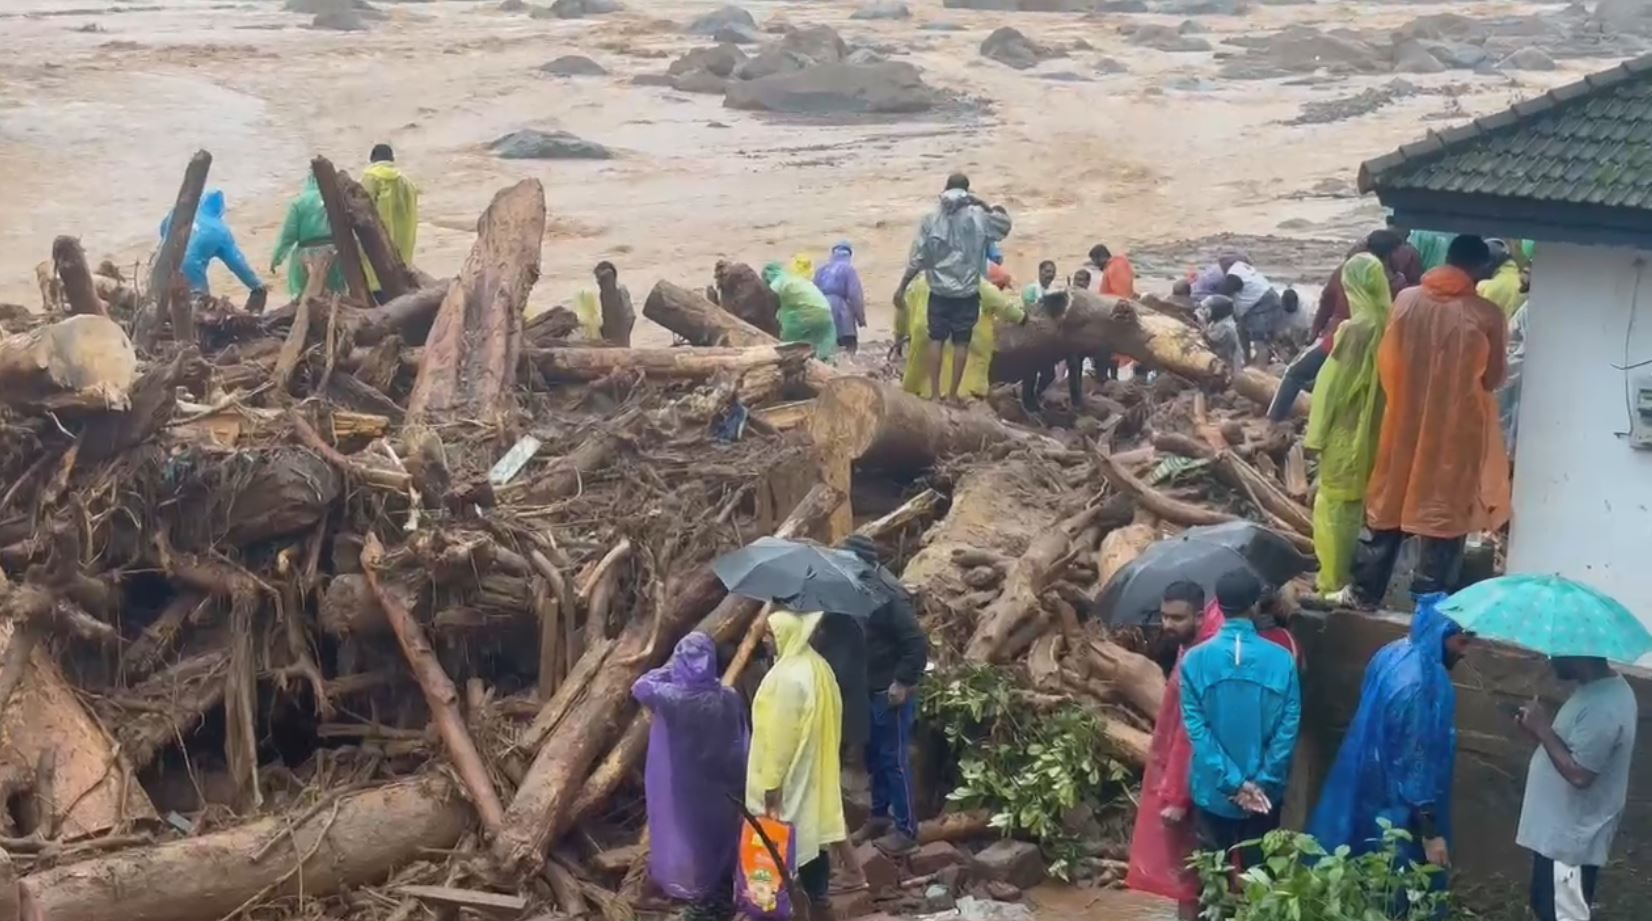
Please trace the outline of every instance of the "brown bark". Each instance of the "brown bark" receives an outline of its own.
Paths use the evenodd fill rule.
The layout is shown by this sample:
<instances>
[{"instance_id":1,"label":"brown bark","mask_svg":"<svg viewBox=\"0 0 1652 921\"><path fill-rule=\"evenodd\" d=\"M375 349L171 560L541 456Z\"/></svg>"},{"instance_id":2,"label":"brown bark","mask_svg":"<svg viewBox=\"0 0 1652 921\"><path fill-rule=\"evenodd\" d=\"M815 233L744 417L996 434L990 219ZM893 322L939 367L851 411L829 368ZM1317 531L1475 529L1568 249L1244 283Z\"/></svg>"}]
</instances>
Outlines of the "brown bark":
<instances>
[{"instance_id":1,"label":"brown bark","mask_svg":"<svg viewBox=\"0 0 1652 921\"><path fill-rule=\"evenodd\" d=\"M718 302L722 308L749 324L773 336L779 336L778 314L779 300L775 293L748 264L719 261L715 267L714 278Z\"/></svg>"},{"instance_id":2,"label":"brown bark","mask_svg":"<svg viewBox=\"0 0 1652 921\"><path fill-rule=\"evenodd\" d=\"M98 411L127 409L137 369L136 353L123 328L104 315L79 315L0 339L0 400L12 406L32 409Z\"/></svg>"},{"instance_id":3,"label":"brown bark","mask_svg":"<svg viewBox=\"0 0 1652 921\"><path fill-rule=\"evenodd\" d=\"M573 805L589 769L611 740L631 704L630 687L647 669L662 664L677 640L695 626L716 633L720 622L732 622L754 602L730 597L707 565L690 574L669 604L657 613L657 623L631 622L617 639L613 659L595 675L582 697L545 738L506 813L504 827L493 842L492 853L496 864L509 872L537 869L547 848L569 829L574 815ZM775 533L783 537L806 533L821 523L841 499L825 486L813 489Z\"/></svg>"},{"instance_id":4,"label":"brown bark","mask_svg":"<svg viewBox=\"0 0 1652 921\"><path fill-rule=\"evenodd\" d=\"M530 178L498 193L478 222L478 236L457 279L452 282L427 339L424 356L408 402L409 417L415 419L431 413L458 413L481 419L497 417L515 379L519 356L523 309L540 270L540 249L546 221L545 191L538 181Z\"/></svg>"},{"instance_id":5,"label":"brown bark","mask_svg":"<svg viewBox=\"0 0 1652 921\"><path fill-rule=\"evenodd\" d=\"M1108 530L1127 522L1132 512L1130 502L1120 500L1088 509L1056 525L1034 539L1025 553L1011 565L998 598L982 612L966 650L966 656L977 661L990 662L1004 655L1017 628L1041 610L1040 596L1045 587L1059 576L1059 570L1071 561L1075 549L1088 553L1088 548L1073 548L1074 539L1096 524Z\"/></svg>"},{"instance_id":6,"label":"brown bark","mask_svg":"<svg viewBox=\"0 0 1652 921\"><path fill-rule=\"evenodd\" d=\"M374 302L362 265L361 251L357 244L349 211L337 172L333 164L325 157L317 156L311 160L311 169L327 214L336 258L348 291L354 301L363 308L372 306Z\"/></svg>"},{"instance_id":7,"label":"brown bark","mask_svg":"<svg viewBox=\"0 0 1652 921\"><path fill-rule=\"evenodd\" d=\"M230 657L227 649L217 649L179 662L161 671L98 709L106 724L112 727L124 753L134 767L140 769L148 765L164 748L173 744L196 727L207 712L222 703L225 695L225 675Z\"/></svg>"},{"instance_id":8,"label":"brown bark","mask_svg":"<svg viewBox=\"0 0 1652 921\"><path fill-rule=\"evenodd\" d=\"M186 169L170 218L168 233L154 259L148 284L148 295L154 304L153 313L141 310L134 334L140 345L147 349L154 344L163 320L170 318L174 323L174 338L180 341L192 341L184 336L192 326L186 286L181 319L173 304L176 279L186 250L212 161L211 153L201 149L193 155ZM184 320L183 329L179 329L179 319Z\"/></svg>"},{"instance_id":9,"label":"brown bark","mask_svg":"<svg viewBox=\"0 0 1652 921\"><path fill-rule=\"evenodd\" d=\"M893 385L861 377L842 376L833 380L819 395L808 428L818 451L827 458L842 458L891 472L908 473L926 470L942 457L982 450L993 445L1010 444L1038 445L1058 450L1062 445L1047 437L1003 422L989 414L962 410L918 398Z\"/></svg>"},{"instance_id":10,"label":"brown bark","mask_svg":"<svg viewBox=\"0 0 1652 921\"><path fill-rule=\"evenodd\" d=\"M1103 540L1096 556L1097 586L1104 587L1123 568L1159 539L1157 529L1147 524L1132 524L1110 532Z\"/></svg>"},{"instance_id":11,"label":"brown bark","mask_svg":"<svg viewBox=\"0 0 1652 921\"><path fill-rule=\"evenodd\" d=\"M1282 487L1231 450L1214 448L1198 439L1176 433L1160 433L1154 437L1154 443L1159 449L1191 457L1212 460L1212 469L1223 482L1247 496L1270 519L1270 523L1301 547L1304 539L1311 539L1313 528L1311 513L1287 494Z\"/></svg>"},{"instance_id":12,"label":"brown bark","mask_svg":"<svg viewBox=\"0 0 1652 921\"><path fill-rule=\"evenodd\" d=\"M657 283L644 302L643 315L695 346L723 346L740 348L776 344L777 337L743 320L696 292L662 280Z\"/></svg>"},{"instance_id":13,"label":"brown bark","mask_svg":"<svg viewBox=\"0 0 1652 921\"><path fill-rule=\"evenodd\" d=\"M547 472L532 480L521 481L501 490L502 498L509 497L510 501L528 504L541 504L576 493L583 479L608 463L623 449L630 436L627 429L642 417L640 410L628 410L615 418L601 423L601 427L590 432L579 446L554 462Z\"/></svg>"},{"instance_id":14,"label":"brown bark","mask_svg":"<svg viewBox=\"0 0 1652 921\"><path fill-rule=\"evenodd\" d=\"M1280 380L1260 369L1247 367L1233 376L1230 387L1237 393L1264 408L1269 407L1280 384ZM1292 406L1292 417L1306 419L1310 412L1311 400L1307 393L1301 393Z\"/></svg>"},{"instance_id":15,"label":"brown bark","mask_svg":"<svg viewBox=\"0 0 1652 921\"><path fill-rule=\"evenodd\" d=\"M1184 526L1210 525L1239 520L1235 515L1175 499L1159 492L1127 471L1110 454L1098 451L1098 465L1103 477L1117 489L1134 497L1140 506L1160 518Z\"/></svg>"},{"instance_id":16,"label":"brown bark","mask_svg":"<svg viewBox=\"0 0 1652 921\"><path fill-rule=\"evenodd\" d=\"M1154 661L1106 640L1091 639L1087 649L1079 650L1087 659L1091 675L1111 684L1118 694L1138 712L1151 719L1156 718L1164 694L1166 682L1163 672Z\"/></svg>"},{"instance_id":17,"label":"brown bark","mask_svg":"<svg viewBox=\"0 0 1652 921\"><path fill-rule=\"evenodd\" d=\"M973 810L959 813L948 813L919 823L917 839L921 845L940 841L956 842L1000 834L990 825L991 815L987 810Z\"/></svg>"},{"instance_id":18,"label":"brown bark","mask_svg":"<svg viewBox=\"0 0 1652 921\"><path fill-rule=\"evenodd\" d=\"M616 285L612 287L604 286L600 275L598 295L601 318L600 334L603 341L619 347L629 347L636 317L629 293Z\"/></svg>"},{"instance_id":19,"label":"brown bark","mask_svg":"<svg viewBox=\"0 0 1652 921\"><path fill-rule=\"evenodd\" d=\"M996 380L1017 380L1052 365L1070 355L1109 351L1122 354L1211 388L1226 384L1224 366L1195 330L1180 321L1130 301L1097 295L1086 291L1072 291L1065 309L1055 317L1041 305L1033 308L1025 325L1000 327L990 374Z\"/></svg>"},{"instance_id":20,"label":"brown bark","mask_svg":"<svg viewBox=\"0 0 1652 921\"><path fill-rule=\"evenodd\" d=\"M292 816L276 816L206 835L174 841L127 853L115 853L35 873L20 881L24 921L201 921L236 916L253 901L303 894L311 898L329 895L344 888L377 883L427 850L453 847L474 817L453 783L435 774L343 796L292 827ZM278 842L260 858L254 858L271 840Z\"/></svg>"},{"instance_id":21,"label":"brown bark","mask_svg":"<svg viewBox=\"0 0 1652 921\"><path fill-rule=\"evenodd\" d=\"M107 310L99 296L83 250L78 239L71 236L59 236L54 241L52 248L54 270L61 283L70 316L87 314L107 316Z\"/></svg>"},{"instance_id":22,"label":"brown bark","mask_svg":"<svg viewBox=\"0 0 1652 921\"><path fill-rule=\"evenodd\" d=\"M372 270L372 280L378 281L378 290L391 300L418 288L416 279L392 241L374 203L365 188L346 173L339 173L336 178L342 194L350 225L360 243L361 250Z\"/></svg>"},{"instance_id":23,"label":"brown bark","mask_svg":"<svg viewBox=\"0 0 1652 921\"><path fill-rule=\"evenodd\" d=\"M354 341L361 346L373 345L391 335L398 335L409 345L423 345L451 285L451 280L444 280L436 284L413 289L379 306L353 314L350 324L354 330Z\"/></svg>"},{"instance_id":24,"label":"brown bark","mask_svg":"<svg viewBox=\"0 0 1652 921\"><path fill-rule=\"evenodd\" d=\"M414 675L424 694L431 716L455 769L476 808L483 827L489 835L497 834L502 826L503 807L486 766L475 746L458 705L457 691L439 662L422 629L409 610L383 589L375 570L382 564L383 549L376 536L369 531L362 550L361 563L369 588L385 613Z\"/></svg>"},{"instance_id":25,"label":"brown bark","mask_svg":"<svg viewBox=\"0 0 1652 921\"><path fill-rule=\"evenodd\" d=\"M897 536L913 525L925 526L939 515L947 502L947 497L933 489L925 489L891 512L856 529L855 534L880 542L885 542Z\"/></svg>"},{"instance_id":26,"label":"brown bark","mask_svg":"<svg viewBox=\"0 0 1652 921\"><path fill-rule=\"evenodd\" d=\"M637 371L651 378L674 380L704 380L720 373L740 374L778 365L793 379L800 379L805 365L812 353L808 345L800 343L740 348L589 348L573 347L531 350L526 356L543 376L549 381L593 381L620 371Z\"/></svg>"}]
</instances>

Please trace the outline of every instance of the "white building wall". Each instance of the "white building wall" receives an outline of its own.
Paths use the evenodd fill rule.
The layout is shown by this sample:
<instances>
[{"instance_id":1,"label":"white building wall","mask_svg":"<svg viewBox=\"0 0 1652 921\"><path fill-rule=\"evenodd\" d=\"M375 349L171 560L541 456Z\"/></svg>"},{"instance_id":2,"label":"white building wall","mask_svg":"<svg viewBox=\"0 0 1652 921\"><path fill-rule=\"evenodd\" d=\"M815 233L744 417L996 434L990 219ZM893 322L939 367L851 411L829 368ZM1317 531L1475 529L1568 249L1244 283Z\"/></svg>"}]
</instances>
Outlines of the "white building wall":
<instances>
[{"instance_id":1,"label":"white building wall","mask_svg":"<svg viewBox=\"0 0 1652 921\"><path fill-rule=\"evenodd\" d=\"M1652 253L1540 242L1532 277L1515 469L1509 572L1553 572L1588 584L1617 598L1647 623L1652 625L1652 451L1631 449L1626 436L1630 426L1626 374L1614 367L1652 360ZM1650 364L1629 375L1652 373Z\"/></svg>"}]
</instances>

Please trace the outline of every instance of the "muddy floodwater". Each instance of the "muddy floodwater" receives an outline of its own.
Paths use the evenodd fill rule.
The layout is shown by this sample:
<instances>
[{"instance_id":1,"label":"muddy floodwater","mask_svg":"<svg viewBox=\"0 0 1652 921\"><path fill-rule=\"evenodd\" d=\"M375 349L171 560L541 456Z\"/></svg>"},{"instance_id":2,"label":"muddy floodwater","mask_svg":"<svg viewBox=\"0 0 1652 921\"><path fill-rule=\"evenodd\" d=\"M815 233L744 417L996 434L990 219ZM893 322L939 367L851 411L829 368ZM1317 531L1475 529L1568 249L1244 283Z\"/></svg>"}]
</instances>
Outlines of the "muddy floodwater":
<instances>
[{"instance_id":1,"label":"muddy floodwater","mask_svg":"<svg viewBox=\"0 0 1652 921\"><path fill-rule=\"evenodd\" d=\"M1246 43L1293 26L1386 33L1429 14L1542 19L1563 13L1564 4L1347 2L1253 5L1241 15L1002 12L943 8L939 0L908 0L910 19L870 21L849 18L864 0L743 3L763 27L832 25L849 46L915 65L952 103L931 114L825 121L726 109L721 96L635 83L710 40L685 34L684 24L719 5L709 0L629 0L621 13L565 20L502 11L500 0L374 3L386 15L351 33L311 28L312 16L284 11L281 0L5 0L0 15L7 51L0 64L0 301L39 304L34 272L57 233L80 235L89 253L130 265L146 260L191 151L213 151L211 185L227 192L232 224L252 262L274 283L269 259L288 202L317 152L358 173L373 143L388 141L423 192L416 264L436 275L455 272L470 244L476 217L499 187L529 175L544 182L551 214L531 310L569 301L599 259L613 260L638 300L660 277L701 286L718 257L761 263L851 240L873 304L873 334L888 332L888 303L913 227L952 169L969 172L980 195L1011 209L1017 225L1004 250L1015 277L1029 281L1042 257L1073 269L1093 241L1155 254L1149 276L1179 270L1176 242L1228 231L1277 237L1262 268L1284 277L1318 271L1323 256L1297 258L1290 239L1316 255L1370 226L1381 211L1353 191L1358 163L1418 137L1607 66L1626 53L1609 43L1586 56L1557 54L1555 69L1462 68L1427 74L1298 72L1249 79L1235 75L1235 62L1267 63ZM517 128L561 129L616 150L611 161L498 160L486 143ZM1005 24L1059 53L1024 71L980 55L982 39ZM1127 34L1145 25L1166 27L1209 44L1210 51L1162 51ZM609 72L605 76L545 77L537 68L568 53L589 56ZM238 296L238 285L215 268L215 288Z\"/></svg>"}]
</instances>

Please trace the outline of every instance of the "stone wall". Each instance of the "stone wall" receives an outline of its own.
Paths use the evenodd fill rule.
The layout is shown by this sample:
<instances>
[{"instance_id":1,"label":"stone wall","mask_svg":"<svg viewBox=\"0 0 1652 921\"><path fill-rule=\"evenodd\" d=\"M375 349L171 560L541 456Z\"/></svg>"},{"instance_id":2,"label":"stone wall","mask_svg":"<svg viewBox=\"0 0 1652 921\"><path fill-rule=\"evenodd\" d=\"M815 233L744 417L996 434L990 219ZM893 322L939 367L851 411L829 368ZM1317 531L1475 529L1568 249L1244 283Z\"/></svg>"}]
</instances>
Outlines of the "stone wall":
<instances>
[{"instance_id":1,"label":"stone wall","mask_svg":"<svg viewBox=\"0 0 1652 921\"><path fill-rule=\"evenodd\" d=\"M1544 658L1504 647L1480 646L1453 671L1458 693L1459 744L1453 814L1455 833L1453 886L1470 908L1489 921L1526 921L1531 855L1514 844L1526 773L1535 746L1514 724L1510 711L1536 692L1558 707L1567 689L1554 680ZM1324 615L1307 612L1292 626L1303 646L1309 667L1304 682L1304 726L1287 802L1286 823L1297 829L1303 825L1357 705L1366 662L1377 649L1406 632L1407 620L1340 612ZM1600 898L1605 916L1616 918L1647 917L1652 900L1652 674L1633 670L1628 676L1642 704L1628 814L1617 836L1612 862L1602 875Z\"/></svg>"}]
</instances>

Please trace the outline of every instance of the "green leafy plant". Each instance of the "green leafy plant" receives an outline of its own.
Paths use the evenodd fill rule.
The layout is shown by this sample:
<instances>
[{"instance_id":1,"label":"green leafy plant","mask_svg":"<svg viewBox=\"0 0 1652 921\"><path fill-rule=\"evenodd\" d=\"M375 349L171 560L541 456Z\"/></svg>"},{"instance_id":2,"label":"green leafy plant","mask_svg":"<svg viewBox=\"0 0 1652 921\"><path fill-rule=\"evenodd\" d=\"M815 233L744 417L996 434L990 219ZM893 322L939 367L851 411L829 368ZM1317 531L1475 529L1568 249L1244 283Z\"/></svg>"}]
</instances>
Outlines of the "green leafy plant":
<instances>
[{"instance_id":1,"label":"green leafy plant","mask_svg":"<svg viewBox=\"0 0 1652 921\"><path fill-rule=\"evenodd\" d=\"M1383 848L1356 856L1345 846L1327 852L1312 835L1282 830L1268 833L1260 842L1249 842L1241 847L1260 846L1261 860L1238 877L1236 886L1232 884L1230 856L1216 852L1195 852L1190 862L1201 878L1201 917L1210 921L1445 921L1465 917L1445 890L1435 885L1440 868L1418 863L1401 854L1402 843L1411 841L1410 833L1383 822Z\"/></svg>"},{"instance_id":2,"label":"green leafy plant","mask_svg":"<svg viewBox=\"0 0 1652 921\"><path fill-rule=\"evenodd\" d=\"M946 669L926 681L922 707L926 719L941 730L958 757L959 784L947 798L965 808L986 808L992 812L991 824L1006 834L1021 833L1037 840L1051 860L1049 873L1065 880L1082 854L1079 840L1063 824L1068 811L1081 804L1100 807L1110 791L1121 790L1130 775L1120 763L1106 755L1108 744L1095 715L1079 706L1067 706L1053 711L1039 708L1015 686L1010 670L971 664Z\"/></svg>"}]
</instances>

